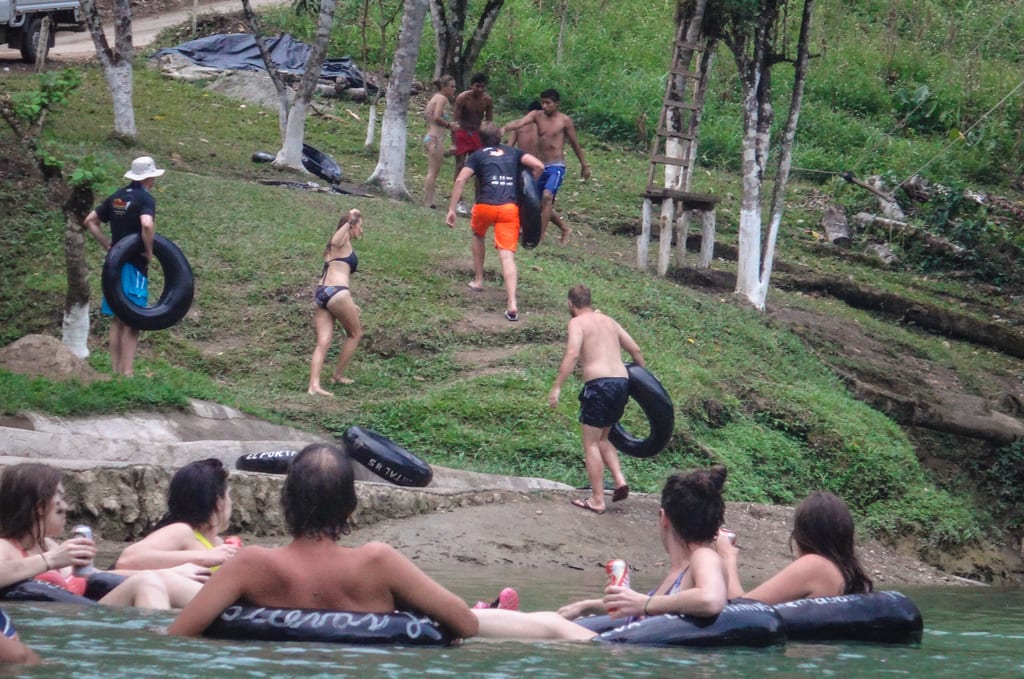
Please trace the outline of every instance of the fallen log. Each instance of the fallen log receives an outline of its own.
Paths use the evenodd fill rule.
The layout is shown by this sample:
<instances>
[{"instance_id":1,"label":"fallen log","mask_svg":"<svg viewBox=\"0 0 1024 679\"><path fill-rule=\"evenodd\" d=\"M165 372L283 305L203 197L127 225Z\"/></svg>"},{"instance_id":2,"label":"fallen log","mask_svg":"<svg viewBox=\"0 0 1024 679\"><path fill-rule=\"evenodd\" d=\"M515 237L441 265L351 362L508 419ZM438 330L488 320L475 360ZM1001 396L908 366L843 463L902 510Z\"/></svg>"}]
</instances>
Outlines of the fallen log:
<instances>
[{"instance_id":1,"label":"fallen log","mask_svg":"<svg viewBox=\"0 0 1024 679\"><path fill-rule=\"evenodd\" d=\"M901 425L922 427L940 432L982 440L1001 446L1024 440L1024 422L1001 412L982 409L973 411L959 406L946 406L905 396L863 381L852 374L833 367L832 368L848 386L856 398L883 412Z\"/></svg>"},{"instance_id":2,"label":"fallen log","mask_svg":"<svg viewBox=\"0 0 1024 679\"><path fill-rule=\"evenodd\" d=\"M822 227L825 232L827 240L832 244L841 247L848 247L851 241L848 224L845 213L841 207L836 205L830 205L825 208L820 221Z\"/></svg>"},{"instance_id":3,"label":"fallen log","mask_svg":"<svg viewBox=\"0 0 1024 679\"><path fill-rule=\"evenodd\" d=\"M824 292L842 300L853 307L897 316L906 321L953 339L962 340L988 347L1017 358L1024 358L1024 336L1006 325L992 322L922 302L907 299L896 294L873 289L849 280L836 278L806 278L790 277L787 281L778 283L789 289L796 289L808 292Z\"/></svg>"},{"instance_id":4,"label":"fallen log","mask_svg":"<svg viewBox=\"0 0 1024 679\"><path fill-rule=\"evenodd\" d=\"M853 217L853 221L865 230L871 229L876 227L889 233L897 232L909 238L921 240L928 250L958 256L965 254L965 248L939 236L936 236L905 222L876 216L869 213L860 212Z\"/></svg>"}]
</instances>

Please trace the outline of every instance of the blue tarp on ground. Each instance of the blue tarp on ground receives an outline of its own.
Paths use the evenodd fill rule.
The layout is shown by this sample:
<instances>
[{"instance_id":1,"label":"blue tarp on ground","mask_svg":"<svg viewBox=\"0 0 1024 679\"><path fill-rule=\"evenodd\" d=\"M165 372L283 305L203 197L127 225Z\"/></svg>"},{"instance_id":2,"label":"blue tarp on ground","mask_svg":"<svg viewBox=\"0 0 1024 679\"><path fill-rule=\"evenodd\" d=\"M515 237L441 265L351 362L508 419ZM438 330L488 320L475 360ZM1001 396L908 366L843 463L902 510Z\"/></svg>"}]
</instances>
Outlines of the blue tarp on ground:
<instances>
[{"instance_id":1,"label":"blue tarp on ground","mask_svg":"<svg viewBox=\"0 0 1024 679\"><path fill-rule=\"evenodd\" d=\"M212 35L158 51L152 56L157 57L167 54L180 54L197 65L232 70L266 71L266 69L253 35L248 33ZM280 71L299 74L303 72L311 47L284 33L280 36L264 39L275 65ZM319 77L334 80L344 78L350 88L366 87L362 74L348 56L340 58L325 60Z\"/></svg>"}]
</instances>

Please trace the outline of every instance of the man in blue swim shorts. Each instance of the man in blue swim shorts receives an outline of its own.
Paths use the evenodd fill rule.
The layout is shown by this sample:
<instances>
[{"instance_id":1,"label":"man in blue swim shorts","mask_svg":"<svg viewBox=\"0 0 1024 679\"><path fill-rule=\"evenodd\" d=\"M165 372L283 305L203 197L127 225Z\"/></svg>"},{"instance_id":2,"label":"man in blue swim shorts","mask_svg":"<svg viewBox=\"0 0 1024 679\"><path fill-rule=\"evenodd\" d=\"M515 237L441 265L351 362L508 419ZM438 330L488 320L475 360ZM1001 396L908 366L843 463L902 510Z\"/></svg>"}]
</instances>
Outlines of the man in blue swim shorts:
<instances>
[{"instance_id":1,"label":"man in blue swim shorts","mask_svg":"<svg viewBox=\"0 0 1024 679\"><path fill-rule=\"evenodd\" d=\"M602 515L606 510L603 486L604 468L608 469L614 481L613 503L623 500L629 495L629 488L620 466L617 452L609 440L610 429L621 418L629 397L628 373L622 358L622 351L626 351L637 365L644 366L642 353L635 341L613 318L592 309L590 289L583 285L576 285L568 292L568 307L572 317L569 322L567 348L548 398L550 407L557 408L561 386L580 362L585 385L579 396L582 437L586 467L591 489L591 497L573 499L573 505Z\"/></svg>"},{"instance_id":2,"label":"man in blue swim shorts","mask_svg":"<svg viewBox=\"0 0 1024 679\"><path fill-rule=\"evenodd\" d=\"M552 221L553 203L564 178L566 167L564 152L564 143L568 141L580 162L582 179L587 180L590 176L590 171L578 141L572 119L567 115L559 111L560 95L556 89L547 89L540 94L541 110L528 112L524 117L506 124L501 130L502 135L535 123L537 130L537 156L545 165L544 171L537 181L538 191L541 195L542 210L541 219L542 238L546 230L548 222ZM560 244L565 244L571 232L564 222L555 221L561 231Z\"/></svg>"},{"instance_id":3,"label":"man in blue swim shorts","mask_svg":"<svg viewBox=\"0 0 1024 679\"><path fill-rule=\"evenodd\" d=\"M108 197L85 217L84 223L93 237L107 251L123 237L140 233L145 251L124 265L121 270L121 285L128 299L137 306L148 307L148 264L152 258L155 229L155 200L151 193L156 178L164 174L164 169L158 169L152 157L142 156L134 160L129 171L124 176L132 182ZM112 316L109 341L112 366L115 372L131 377L139 339L139 330L126 324L115 316L104 297L101 309L104 315ZM110 223L111 238L104 235L102 223Z\"/></svg>"}]
</instances>

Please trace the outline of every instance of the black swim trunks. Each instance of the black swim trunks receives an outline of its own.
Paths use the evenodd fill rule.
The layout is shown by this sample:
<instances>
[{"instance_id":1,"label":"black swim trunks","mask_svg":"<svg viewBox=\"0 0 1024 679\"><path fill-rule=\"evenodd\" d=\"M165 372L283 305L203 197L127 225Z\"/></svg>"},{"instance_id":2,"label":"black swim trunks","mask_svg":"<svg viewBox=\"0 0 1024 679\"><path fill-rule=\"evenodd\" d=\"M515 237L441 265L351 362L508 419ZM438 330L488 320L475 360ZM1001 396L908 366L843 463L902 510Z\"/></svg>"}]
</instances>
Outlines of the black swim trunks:
<instances>
[{"instance_id":1,"label":"black swim trunks","mask_svg":"<svg viewBox=\"0 0 1024 679\"><path fill-rule=\"evenodd\" d=\"M629 383L627 378L608 377L594 379L586 382L579 395L579 400L581 405L579 419L582 424L603 428L611 426L618 422L623 413L629 397Z\"/></svg>"}]
</instances>

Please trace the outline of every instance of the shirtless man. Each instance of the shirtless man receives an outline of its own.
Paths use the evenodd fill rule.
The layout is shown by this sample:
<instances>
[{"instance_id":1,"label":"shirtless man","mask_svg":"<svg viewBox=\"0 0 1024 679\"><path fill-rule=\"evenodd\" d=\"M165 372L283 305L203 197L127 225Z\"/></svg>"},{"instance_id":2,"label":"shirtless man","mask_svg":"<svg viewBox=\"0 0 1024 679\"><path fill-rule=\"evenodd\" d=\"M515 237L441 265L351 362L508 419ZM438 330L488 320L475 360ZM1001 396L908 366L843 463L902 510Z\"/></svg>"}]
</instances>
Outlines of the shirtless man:
<instances>
[{"instance_id":1,"label":"shirtless man","mask_svg":"<svg viewBox=\"0 0 1024 679\"><path fill-rule=\"evenodd\" d=\"M578 141L572 119L558 110L560 103L560 95L556 89L548 89L541 93L541 111L533 111L518 120L508 123L501 129L502 135L530 124L535 124L538 132L538 157L545 163L545 169L538 181L538 189L542 195L542 239L546 230L548 222L552 221L553 203L558 190L562 183L566 168L564 152L564 143L568 141L580 162L582 179L590 179L590 170ZM560 244L566 244L571 230L563 223L556 222L561 231Z\"/></svg>"},{"instance_id":2,"label":"shirtless man","mask_svg":"<svg viewBox=\"0 0 1024 679\"><path fill-rule=\"evenodd\" d=\"M569 322L567 348L548 398L551 408L557 407L562 385L580 361L585 383L579 397L581 405L579 418L581 425L586 468L591 488L591 497L574 499L571 504L601 515L606 509L603 488L604 467L612 474L615 487L612 498L613 503L623 500L628 496L629 488L620 466L617 452L609 440L610 428L621 418L629 397L628 372L622 360L622 351L629 353L634 363L640 366L644 365L642 353L636 342L614 319L591 308L591 291L585 285L576 285L568 291L568 307L572 318Z\"/></svg>"},{"instance_id":3,"label":"shirtless man","mask_svg":"<svg viewBox=\"0 0 1024 679\"><path fill-rule=\"evenodd\" d=\"M536 124L531 123L512 131L509 140L509 145L518 148L527 153L536 157L540 157L538 129ZM550 219L563 233L567 230L564 222L559 214L552 207ZM534 111L543 111L539 100L535 100L528 105L527 113Z\"/></svg>"},{"instance_id":4,"label":"shirtless man","mask_svg":"<svg viewBox=\"0 0 1024 679\"><path fill-rule=\"evenodd\" d=\"M349 532L348 524L357 504L352 463L346 452L330 443L309 444L291 462L281 493L281 506L292 541L283 547L246 546L220 568L168 628L169 635L200 636L226 607L241 600L262 607L328 609L365 613L383 613L402 608L433 618L459 639L476 636L479 624L465 602L428 576L410 560L385 543L371 542L356 546L337 544L341 536Z\"/></svg>"},{"instance_id":5,"label":"shirtless man","mask_svg":"<svg viewBox=\"0 0 1024 679\"><path fill-rule=\"evenodd\" d=\"M479 135L480 126L483 122L492 120L493 112L493 99L486 91L489 76L482 73L476 73L471 78L471 87L457 96L454 104L453 117L457 127L453 133L456 157L455 176L457 177L464 166L468 155L484 147ZM460 199L455 211L461 216L469 216L469 210L465 202Z\"/></svg>"}]
</instances>

